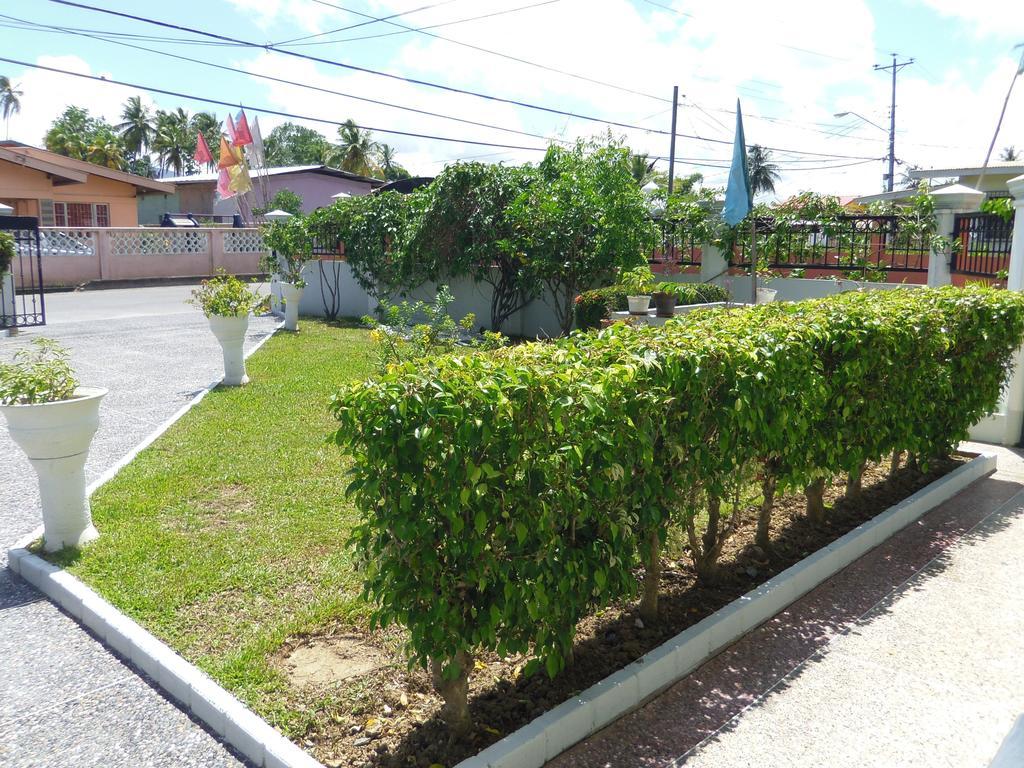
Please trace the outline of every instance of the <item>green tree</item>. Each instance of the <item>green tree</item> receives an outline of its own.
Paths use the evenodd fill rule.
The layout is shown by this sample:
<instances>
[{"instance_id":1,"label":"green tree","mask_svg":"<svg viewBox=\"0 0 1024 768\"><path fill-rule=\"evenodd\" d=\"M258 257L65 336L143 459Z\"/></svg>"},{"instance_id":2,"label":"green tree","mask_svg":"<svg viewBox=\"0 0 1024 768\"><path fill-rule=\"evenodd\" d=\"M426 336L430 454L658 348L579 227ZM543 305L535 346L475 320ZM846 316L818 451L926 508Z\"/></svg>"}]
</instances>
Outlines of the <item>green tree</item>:
<instances>
[{"instance_id":1,"label":"green tree","mask_svg":"<svg viewBox=\"0 0 1024 768\"><path fill-rule=\"evenodd\" d=\"M269 202L265 211L282 210L297 216L303 213L303 200L301 196L289 189L280 189Z\"/></svg>"},{"instance_id":2,"label":"green tree","mask_svg":"<svg viewBox=\"0 0 1024 768\"><path fill-rule=\"evenodd\" d=\"M24 92L17 86L12 84L8 76L0 76L0 111L5 122L5 130L9 139L9 120L11 116L19 113L21 106L20 98Z\"/></svg>"},{"instance_id":3,"label":"green tree","mask_svg":"<svg viewBox=\"0 0 1024 768\"><path fill-rule=\"evenodd\" d=\"M125 150L122 140L110 127L103 126L93 134L88 144L86 158L89 162L109 168L119 170L123 169L126 163Z\"/></svg>"},{"instance_id":4,"label":"green tree","mask_svg":"<svg viewBox=\"0 0 1024 768\"><path fill-rule=\"evenodd\" d=\"M333 147L328 156L328 164L335 165L348 172L366 176L379 178L381 173L375 162L378 152L376 143L372 138L372 133L361 129L349 118L343 125L338 128L339 144Z\"/></svg>"},{"instance_id":5,"label":"green tree","mask_svg":"<svg viewBox=\"0 0 1024 768\"><path fill-rule=\"evenodd\" d=\"M781 177L779 166L773 162L771 151L760 145L756 144L749 147L748 152L748 161L752 191L755 195L762 192L775 193L775 184Z\"/></svg>"},{"instance_id":6,"label":"green tree","mask_svg":"<svg viewBox=\"0 0 1024 768\"><path fill-rule=\"evenodd\" d=\"M122 122L115 126L120 136L126 150L135 159L141 158L149 148L154 136L154 131L152 115L148 107L141 102L141 97L136 95L129 98L124 104L121 115Z\"/></svg>"},{"instance_id":7,"label":"green tree","mask_svg":"<svg viewBox=\"0 0 1024 768\"><path fill-rule=\"evenodd\" d=\"M92 117L86 108L71 105L52 123L44 138L45 147L49 150L75 159L92 162L111 168L122 169L126 162L124 145L113 126L102 119Z\"/></svg>"},{"instance_id":8,"label":"green tree","mask_svg":"<svg viewBox=\"0 0 1024 768\"><path fill-rule=\"evenodd\" d=\"M172 111L159 110L156 114L156 127L152 147L157 155L161 169L172 171L174 175L181 175L194 168L195 133L192 129L191 121L187 111L180 107Z\"/></svg>"},{"instance_id":9,"label":"green tree","mask_svg":"<svg viewBox=\"0 0 1024 768\"><path fill-rule=\"evenodd\" d=\"M999 157L1000 161L1009 162L1013 162L1021 160L1021 154L1016 149L1014 145L1010 145L1003 149Z\"/></svg>"},{"instance_id":10,"label":"green tree","mask_svg":"<svg viewBox=\"0 0 1024 768\"><path fill-rule=\"evenodd\" d=\"M630 154L630 171L639 186L644 186L653 176L656 161L650 161L647 153L639 154Z\"/></svg>"},{"instance_id":11,"label":"green tree","mask_svg":"<svg viewBox=\"0 0 1024 768\"><path fill-rule=\"evenodd\" d=\"M327 139L317 131L290 122L286 122L272 130L265 139L264 144L267 165L271 167L324 164L331 146Z\"/></svg>"},{"instance_id":12,"label":"green tree","mask_svg":"<svg viewBox=\"0 0 1024 768\"><path fill-rule=\"evenodd\" d=\"M387 181L410 178L411 174L402 166L395 161L395 149L386 143L379 143L377 146L377 160L379 168L383 173L384 177Z\"/></svg>"},{"instance_id":13,"label":"green tree","mask_svg":"<svg viewBox=\"0 0 1024 768\"><path fill-rule=\"evenodd\" d=\"M572 324L574 299L581 291L611 280L616 269L633 267L642 264L656 240L657 230L649 214L646 201L632 174L629 150L614 142L604 145L578 141L572 148L551 146L538 168L538 179L513 202L507 212L518 240L507 246L520 249L545 287L563 333L568 333Z\"/></svg>"}]
</instances>

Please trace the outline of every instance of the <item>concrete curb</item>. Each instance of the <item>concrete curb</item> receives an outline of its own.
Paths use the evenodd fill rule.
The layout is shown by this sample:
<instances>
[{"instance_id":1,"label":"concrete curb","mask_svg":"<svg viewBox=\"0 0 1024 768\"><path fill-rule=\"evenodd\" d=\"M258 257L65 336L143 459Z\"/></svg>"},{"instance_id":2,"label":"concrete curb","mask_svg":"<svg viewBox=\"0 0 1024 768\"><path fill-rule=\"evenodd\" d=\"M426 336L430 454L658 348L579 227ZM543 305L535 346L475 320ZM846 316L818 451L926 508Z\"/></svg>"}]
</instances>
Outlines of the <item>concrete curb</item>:
<instances>
[{"instance_id":1,"label":"concrete curb","mask_svg":"<svg viewBox=\"0 0 1024 768\"><path fill-rule=\"evenodd\" d=\"M252 763L263 768L324 768L321 764L254 713L224 688L75 577L28 551L26 547L43 534L41 526L8 551L8 568L39 590L98 638L117 655L145 674L169 696ZM188 412L219 384L219 380L207 386L89 486L87 490L90 496ZM273 336L280 324L246 353L247 358Z\"/></svg>"},{"instance_id":2,"label":"concrete curb","mask_svg":"<svg viewBox=\"0 0 1024 768\"><path fill-rule=\"evenodd\" d=\"M72 575L24 549L9 550L9 567L26 581L38 589L97 637L115 653L144 673L168 695L254 764L266 768L322 768L321 764L263 720L217 683Z\"/></svg>"},{"instance_id":3,"label":"concrete curb","mask_svg":"<svg viewBox=\"0 0 1024 768\"><path fill-rule=\"evenodd\" d=\"M539 768L560 753L638 707L679 680L725 648L921 516L996 469L996 455L983 453L922 489L694 625L626 667L551 710L480 753L459 763L455 768Z\"/></svg>"}]
</instances>

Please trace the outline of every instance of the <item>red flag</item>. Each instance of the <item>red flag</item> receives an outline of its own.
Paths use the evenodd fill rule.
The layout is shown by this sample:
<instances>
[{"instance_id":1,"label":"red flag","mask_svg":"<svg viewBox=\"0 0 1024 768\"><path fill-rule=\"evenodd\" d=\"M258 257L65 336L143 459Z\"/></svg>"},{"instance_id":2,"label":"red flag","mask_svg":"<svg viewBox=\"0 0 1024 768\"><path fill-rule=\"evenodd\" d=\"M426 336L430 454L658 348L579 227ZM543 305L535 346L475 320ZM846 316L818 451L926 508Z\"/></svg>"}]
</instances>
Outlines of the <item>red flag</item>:
<instances>
[{"instance_id":1,"label":"red flag","mask_svg":"<svg viewBox=\"0 0 1024 768\"><path fill-rule=\"evenodd\" d=\"M234 153L226 137L222 135L220 143L220 158L218 164L218 169L224 169L231 166L237 165L239 162L238 158Z\"/></svg>"},{"instance_id":2,"label":"red flag","mask_svg":"<svg viewBox=\"0 0 1024 768\"><path fill-rule=\"evenodd\" d=\"M218 176L217 191L220 198L223 199L227 199L235 196L236 192L231 187L231 180L227 169L220 169Z\"/></svg>"},{"instance_id":3,"label":"red flag","mask_svg":"<svg viewBox=\"0 0 1024 768\"><path fill-rule=\"evenodd\" d=\"M234 126L235 134L233 142L236 147L253 144L253 138L245 115L244 110L240 110L236 117Z\"/></svg>"},{"instance_id":4,"label":"red flag","mask_svg":"<svg viewBox=\"0 0 1024 768\"><path fill-rule=\"evenodd\" d=\"M198 131L197 136L197 144L194 156L195 162L200 165L214 164L213 157L209 147L202 133Z\"/></svg>"},{"instance_id":5,"label":"red flag","mask_svg":"<svg viewBox=\"0 0 1024 768\"><path fill-rule=\"evenodd\" d=\"M228 135L232 143L234 143L236 138L236 131L235 126L232 120L230 113L228 113L226 121L226 127Z\"/></svg>"}]
</instances>

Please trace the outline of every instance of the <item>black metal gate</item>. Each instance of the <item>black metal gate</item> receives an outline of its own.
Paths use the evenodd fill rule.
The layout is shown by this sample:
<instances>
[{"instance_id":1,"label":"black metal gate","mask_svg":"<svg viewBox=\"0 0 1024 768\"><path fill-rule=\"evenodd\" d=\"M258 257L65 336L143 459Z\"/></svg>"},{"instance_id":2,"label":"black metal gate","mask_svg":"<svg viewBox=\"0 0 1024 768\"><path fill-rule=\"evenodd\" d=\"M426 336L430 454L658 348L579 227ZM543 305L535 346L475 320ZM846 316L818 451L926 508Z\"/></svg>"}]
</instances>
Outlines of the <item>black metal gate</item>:
<instances>
[{"instance_id":1,"label":"black metal gate","mask_svg":"<svg viewBox=\"0 0 1024 768\"><path fill-rule=\"evenodd\" d=\"M15 241L15 253L8 276L0 275L0 329L45 325L45 315L40 238L37 217L0 216L0 231L10 233Z\"/></svg>"}]
</instances>

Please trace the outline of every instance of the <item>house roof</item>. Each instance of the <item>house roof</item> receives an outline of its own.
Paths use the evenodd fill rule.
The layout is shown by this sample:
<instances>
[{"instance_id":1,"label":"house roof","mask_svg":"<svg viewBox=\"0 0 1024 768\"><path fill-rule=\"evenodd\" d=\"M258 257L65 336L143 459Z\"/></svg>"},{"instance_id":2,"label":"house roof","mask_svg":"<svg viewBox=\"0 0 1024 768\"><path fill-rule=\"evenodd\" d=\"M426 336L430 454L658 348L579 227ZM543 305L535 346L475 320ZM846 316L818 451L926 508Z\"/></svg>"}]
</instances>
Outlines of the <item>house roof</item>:
<instances>
[{"instance_id":1,"label":"house roof","mask_svg":"<svg viewBox=\"0 0 1024 768\"><path fill-rule=\"evenodd\" d=\"M909 171L909 176L914 179L941 178L957 176L968 176L979 175L983 172L987 175L1007 175L1011 177L1024 174L1024 162L1014 161L1012 162L998 162L990 163L987 168L980 166L969 166L934 169L921 169Z\"/></svg>"},{"instance_id":2,"label":"house roof","mask_svg":"<svg viewBox=\"0 0 1024 768\"><path fill-rule=\"evenodd\" d=\"M174 194L175 186L164 181L159 181L64 156L47 150L11 141L0 142L0 159L49 174L57 185L86 182L89 175L95 176L133 185L139 190L161 192L167 194Z\"/></svg>"},{"instance_id":3,"label":"house roof","mask_svg":"<svg viewBox=\"0 0 1024 768\"><path fill-rule=\"evenodd\" d=\"M379 186L385 183L381 180L372 178L324 165L304 165L300 166L288 166L268 168L265 172L269 176L274 176L305 173L312 173L355 181L368 183L372 186ZM166 178L161 181L177 184L190 184L216 182L219 173L215 172L203 173Z\"/></svg>"}]
</instances>

